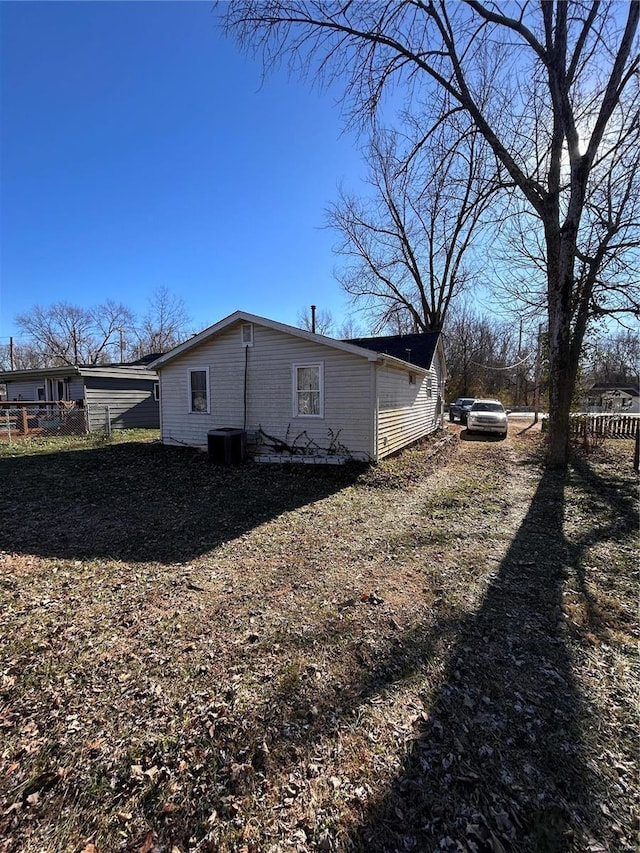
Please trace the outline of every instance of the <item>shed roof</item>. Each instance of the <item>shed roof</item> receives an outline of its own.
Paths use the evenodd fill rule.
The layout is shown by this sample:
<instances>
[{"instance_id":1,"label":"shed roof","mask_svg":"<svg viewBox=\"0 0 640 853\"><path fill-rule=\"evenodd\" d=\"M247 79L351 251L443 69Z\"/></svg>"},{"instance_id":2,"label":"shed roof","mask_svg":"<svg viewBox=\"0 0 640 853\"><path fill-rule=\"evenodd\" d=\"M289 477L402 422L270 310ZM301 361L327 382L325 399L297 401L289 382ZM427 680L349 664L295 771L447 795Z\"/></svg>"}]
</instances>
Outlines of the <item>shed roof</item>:
<instances>
[{"instance_id":1,"label":"shed roof","mask_svg":"<svg viewBox=\"0 0 640 853\"><path fill-rule=\"evenodd\" d=\"M41 378L66 378L76 376L86 377L91 376L103 378L119 378L152 380L157 379L156 371L144 365L117 364L115 365L70 365L57 367L28 369L9 371L0 371L0 382L37 380Z\"/></svg>"}]
</instances>

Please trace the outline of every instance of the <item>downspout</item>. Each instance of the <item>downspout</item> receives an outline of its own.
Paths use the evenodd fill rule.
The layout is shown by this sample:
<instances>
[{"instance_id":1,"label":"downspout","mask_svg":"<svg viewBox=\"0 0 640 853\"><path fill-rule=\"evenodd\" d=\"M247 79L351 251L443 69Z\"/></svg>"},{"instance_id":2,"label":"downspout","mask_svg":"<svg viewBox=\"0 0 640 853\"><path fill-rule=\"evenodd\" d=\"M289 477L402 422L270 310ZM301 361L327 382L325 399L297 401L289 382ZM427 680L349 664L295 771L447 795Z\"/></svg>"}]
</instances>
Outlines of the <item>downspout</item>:
<instances>
[{"instance_id":1,"label":"downspout","mask_svg":"<svg viewBox=\"0 0 640 853\"><path fill-rule=\"evenodd\" d=\"M247 431L246 430L247 426L247 396L248 362L248 356L249 346L244 346L245 354L244 377L243 410L243 430Z\"/></svg>"},{"instance_id":2,"label":"downspout","mask_svg":"<svg viewBox=\"0 0 640 853\"><path fill-rule=\"evenodd\" d=\"M156 371L158 376L158 384L159 398L158 402L159 410L159 419L160 439L161 443L164 443L163 426L163 408L161 388L161 369Z\"/></svg>"},{"instance_id":3,"label":"downspout","mask_svg":"<svg viewBox=\"0 0 640 853\"><path fill-rule=\"evenodd\" d=\"M373 405L373 459L376 464L379 460L378 436L379 428L379 410L378 387L378 361L372 362L373 378L372 387Z\"/></svg>"}]
</instances>

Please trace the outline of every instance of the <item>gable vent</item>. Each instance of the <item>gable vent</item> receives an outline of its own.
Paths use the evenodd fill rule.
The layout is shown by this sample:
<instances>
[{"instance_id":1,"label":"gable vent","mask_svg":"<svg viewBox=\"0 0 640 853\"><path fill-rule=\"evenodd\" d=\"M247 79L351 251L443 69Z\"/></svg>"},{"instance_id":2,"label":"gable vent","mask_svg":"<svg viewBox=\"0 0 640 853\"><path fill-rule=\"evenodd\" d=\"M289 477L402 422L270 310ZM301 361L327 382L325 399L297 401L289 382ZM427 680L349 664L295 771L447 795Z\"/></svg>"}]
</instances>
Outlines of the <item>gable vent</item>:
<instances>
[{"instance_id":1,"label":"gable vent","mask_svg":"<svg viewBox=\"0 0 640 853\"><path fill-rule=\"evenodd\" d=\"M253 324L249 323L246 323L241 325L241 336L242 346L246 347L253 346Z\"/></svg>"}]
</instances>

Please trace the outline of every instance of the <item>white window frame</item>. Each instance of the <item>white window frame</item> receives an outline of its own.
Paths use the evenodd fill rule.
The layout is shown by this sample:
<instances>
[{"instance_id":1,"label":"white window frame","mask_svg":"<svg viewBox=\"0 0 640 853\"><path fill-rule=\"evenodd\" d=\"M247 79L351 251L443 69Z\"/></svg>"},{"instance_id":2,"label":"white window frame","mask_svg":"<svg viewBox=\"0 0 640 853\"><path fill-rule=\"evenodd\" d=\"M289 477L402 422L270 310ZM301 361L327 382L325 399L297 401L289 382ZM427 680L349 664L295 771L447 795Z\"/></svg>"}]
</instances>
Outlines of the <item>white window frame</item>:
<instances>
[{"instance_id":1,"label":"white window frame","mask_svg":"<svg viewBox=\"0 0 640 853\"><path fill-rule=\"evenodd\" d=\"M208 367L196 367L187 369L187 413L199 415L210 414L211 401L210 394L210 386L209 371ZM197 410L192 407L192 373L205 373L206 393L206 408L202 410Z\"/></svg>"},{"instance_id":2,"label":"white window frame","mask_svg":"<svg viewBox=\"0 0 640 853\"><path fill-rule=\"evenodd\" d=\"M320 419L324 418L324 363L321 361L311 361L307 362L296 362L292 364L292 413L294 418L311 419ZM298 369L313 368L318 368L319 374L319 414L304 414L299 412L298 405L298 396L299 392L298 385Z\"/></svg>"}]
</instances>

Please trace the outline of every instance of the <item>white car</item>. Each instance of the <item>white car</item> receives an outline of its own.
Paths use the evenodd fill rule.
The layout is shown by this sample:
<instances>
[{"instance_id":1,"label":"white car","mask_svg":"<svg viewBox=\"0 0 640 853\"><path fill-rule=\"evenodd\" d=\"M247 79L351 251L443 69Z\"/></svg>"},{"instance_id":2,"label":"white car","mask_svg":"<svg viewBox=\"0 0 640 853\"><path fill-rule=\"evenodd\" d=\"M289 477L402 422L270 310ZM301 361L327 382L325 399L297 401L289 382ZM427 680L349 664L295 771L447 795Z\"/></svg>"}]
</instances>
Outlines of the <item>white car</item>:
<instances>
[{"instance_id":1,"label":"white car","mask_svg":"<svg viewBox=\"0 0 640 853\"><path fill-rule=\"evenodd\" d=\"M507 412L500 401L491 399L476 399L469 410L467 417L467 430L469 433L478 432L497 433L506 438L508 428L508 423Z\"/></svg>"}]
</instances>

